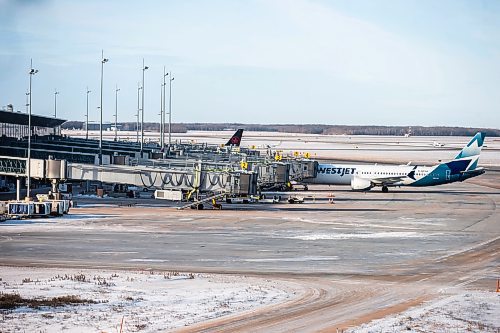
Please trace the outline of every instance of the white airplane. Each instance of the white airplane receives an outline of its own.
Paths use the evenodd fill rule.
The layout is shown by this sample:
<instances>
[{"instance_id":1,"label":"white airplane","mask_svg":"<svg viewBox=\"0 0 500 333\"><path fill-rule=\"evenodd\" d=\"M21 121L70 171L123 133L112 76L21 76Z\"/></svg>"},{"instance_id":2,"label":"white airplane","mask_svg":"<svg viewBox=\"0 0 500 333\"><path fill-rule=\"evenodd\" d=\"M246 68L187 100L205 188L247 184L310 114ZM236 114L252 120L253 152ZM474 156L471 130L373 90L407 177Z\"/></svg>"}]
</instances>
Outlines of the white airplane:
<instances>
[{"instance_id":1,"label":"white airplane","mask_svg":"<svg viewBox=\"0 0 500 333\"><path fill-rule=\"evenodd\" d=\"M425 166L397 165L366 165L344 164L318 164L317 173L317 177L305 181L306 183L332 185L350 185L353 190L359 190L366 191L377 186L382 186L382 192L388 192L388 187L405 186L432 186L460 181L483 174L486 170L477 167L479 156L484 142L485 134L478 132L472 139L452 161L435 165L430 167Z\"/></svg>"},{"instance_id":2,"label":"white airplane","mask_svg":"<svg viewBox=\"0 0 500 333\"><path fill-rule=\"evenodd\" d=\"M433 144L434 147L443 147L446 145L443 143L439 143L441 142L434 141Z\"/></svg>"}]
</instances>

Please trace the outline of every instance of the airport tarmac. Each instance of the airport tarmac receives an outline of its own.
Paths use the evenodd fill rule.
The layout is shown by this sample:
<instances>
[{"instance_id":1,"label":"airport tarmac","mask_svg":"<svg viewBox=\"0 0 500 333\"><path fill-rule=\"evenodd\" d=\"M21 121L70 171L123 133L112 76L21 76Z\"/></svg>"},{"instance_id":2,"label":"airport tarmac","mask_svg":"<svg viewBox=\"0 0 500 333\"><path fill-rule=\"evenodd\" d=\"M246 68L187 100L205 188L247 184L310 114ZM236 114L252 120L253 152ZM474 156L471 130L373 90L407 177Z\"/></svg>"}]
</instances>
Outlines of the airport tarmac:
<instances>
[{"instance_id":1,"label":"airport tarmac","mask_svg":"<svg viewBox=\"0 0 500 333\"><path fill-rule=\"evenodd\" d=\"M437 188L415 190L407 188L384 194L378 192L360 193L347 190L331 191L326 187L307 192L306 204L248 205L223 205L223 211L180 211L166 207L155 207L153 201L147 206L116 206L106 199L97 199L86 205L84 198L76 198L78 208L72 209L70 217L63 219L41 219L29 221L8 221L2 225L2 262L21 261L31 264L41 262L71 262L77 264L135 266L137 262L144 266L162 267L166 269L197 270L216 272L254 272L299 273L376 274L395 268L403 275L413 272L412 262L430 257L445 256L489 239L500 232L496 207L500 194L495 190L467 184L454 184ZM334 204L328 204L329 194L335 194ZM16 235L16 229L21 229L24 233ZM128 199L140 203L141 199Z\"/></svg>"},{"instance_id":2,"label":"airport tarmac","mask_svg":"<svg viewBox=\"0 0 500 333\"><path fill-rule=\"evenodd\" d=\"M299 193L307 198L304 204L273 204L223 205L223 210L177 210L169 204L148 199L116 199L76 198L77 206L67 218L24 221L8 221L0 225L0 262L4 265L51 267L75 267L172 270L226 274L241 274L275 280L292 286L297 291L294 298L283 303L190 326L182 330L188 332L291 332L327 332L354 326L393 313L398 313L412 306L469 288L494 291L496 280L500 275L500 211L499 172L494 168L484 175L465 182L425 188L396 188L385 194L378 191L354 192L348 187L311 186L309 191ZM400 153L399 158L404 159L409 155ZM334 195L333 204L328 201Z\"/></svg>"}]
</instances>

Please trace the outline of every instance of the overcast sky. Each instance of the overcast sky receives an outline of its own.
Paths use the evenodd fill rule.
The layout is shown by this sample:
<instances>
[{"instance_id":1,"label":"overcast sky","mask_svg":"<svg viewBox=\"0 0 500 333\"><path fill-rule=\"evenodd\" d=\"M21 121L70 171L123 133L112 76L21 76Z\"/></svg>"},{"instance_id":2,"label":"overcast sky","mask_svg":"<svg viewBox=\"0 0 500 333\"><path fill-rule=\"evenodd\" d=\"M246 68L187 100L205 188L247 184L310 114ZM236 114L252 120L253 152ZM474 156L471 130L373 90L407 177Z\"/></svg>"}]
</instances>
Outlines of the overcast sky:
<instances>
[{"instance_id":1,"label":"overcast sky","mask_svg":"<svg viewBox=\"0 0 500 333\"><path fill-rule=\"evenodd\" d=\"M84 120L86 111L86 85L90 90L90 120L98 120L101 48L109 62L104 65L103 119L112 122L115 108L115 86L118 85L118 121L134 121L137 110L137 86L142 77L142 58L149 68L145 73L145 120L159 122L160 94L164 66L176 77L172 84L172 113L174 122L306 123L381 125L440 125L500 128L500 1L460 0L373 1L280 0L148 1L20 1L0 0L0 107L12 103L16 109L24 112L29 79L30 57L39 72L33 78L33 113L47 115L54 114L54 90L59 91L57 106L59 117L72 120Z\"/></svg>"}]
</instances>

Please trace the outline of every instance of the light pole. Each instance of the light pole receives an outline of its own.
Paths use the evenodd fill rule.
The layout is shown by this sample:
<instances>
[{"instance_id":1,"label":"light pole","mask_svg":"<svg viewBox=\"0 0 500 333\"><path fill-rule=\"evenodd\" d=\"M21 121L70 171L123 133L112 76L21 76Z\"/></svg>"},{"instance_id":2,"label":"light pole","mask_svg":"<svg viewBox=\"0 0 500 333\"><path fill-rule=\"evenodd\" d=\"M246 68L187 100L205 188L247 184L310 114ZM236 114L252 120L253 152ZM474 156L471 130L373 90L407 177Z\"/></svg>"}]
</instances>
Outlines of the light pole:
<instances>
[{"instance_id":1,"label":"light pole","mask_svg":"<svg viewBox=\"0 0 500 333\"><path fill-rule=\"evenodd\" d=\"M166 77L170 74L165 72L165 67L164 65L163 78L163 96L162 109L163 115L161 125L163 135L162 136L162 141L161 143L162 151L164 151L164 146L165 124L165 118L166 106L165 108L166 94L165 90L166 84Z\"/></svg>"},{"instance_id":2,"label":"light pole","mask_svg":"<svg viewBox=\"0 0 500 333\"><path fill-rule=\"evenodd\" d=\"M141 111L142 109L141 128L141 145L140 147L141 159L143 156L144 134L144 87L145 69L146 71L149 67L144 65L144 59L143 57L142 76L142 104Z\"/></svg>"},{"instance_id":3,"label":"light pole","mask_svg":"<svg viewBox=\"0 0 500 333\"><path fill-rule=\"evenodd\" d=\"M57 118L57 95L61 92L58 92L55 88L54 93L54 118Z\"/></svg>"},{"instance_id":4,"label":"light pole","mask_svg":"<svg viewBox=\"0 0 500 333\"><path fill-rule=\"evenodd\" d=\"M88 87L87 85L86 92L86 140L88 140L88 134L89 116L89 93L92 91L88 89Z\"/></svg>"},{"instance_id":5,"label":"light pole","mask_svg":"<svg viewBox=\"0 0 500 333\"><path fill-rule=\"evenodd\" d=\"M168 125L169 133L169 140L168 147L170 151L171 143L171 110L172 92L172 82L174 79L170 71L169 76L169 127Z\"/></svg>"},{"instance_id":6,"label":"light pole","mask_svg":"<svg viewBox=\"0 0 500 333\"><path fill-rule=\"evenodd\" d=\"M27 175L27 193L26 197L30 199L30 178L31 174L30 170L31 162L31 125L32 103L32 76L39 72L37 71L39 70L33 69L32 63L32 59L31 59L29 75L30 75L29 88L29 106L28 129L28 152L26 169Z\"/></svg>"},{"instance_id":7,"label":"light pole","mask_svg":"<svg viewBox=\"0 0 500 333\"><path fill-rule=\"evenodd\" d=\"M137 103L137 112L136 116L137 120L136 125L136 142L139 143L139 126L140 108L140 92L142 88L141 86L140 88L140 84L138 81L138 86Z\"/></svg>"},{"instance_id":8,"label":"light pole","mask_svg":"<svg viewBox=\"0 0 500 333\"><path fill-rule=\"evenodd\" d=\"M54 118L57 118L57 96L59 93L56 88L54 91ZM56 135L56 128L54 128L54 135Z\"/></svg>"},{"instance_id":9,"label":"light pole","mask_svg":"<svg viewBox=\"0 0 500 333\"><path fill-rule=\"evenodd\" d=\"M115 134L114 141L117 141L117 126L118 102L118 93L120 90L116 85L115 94L115 128L114 130Z\"/></svg>"},{"instance_id":10,"label":"light pole","mask_svg":"<svg viewBox=\"0 0 500 333\"><path fill-rule=\"evenodd\" d=\"M28 90L25 94L26 96L26 105L25 103L26 109L26 113L29 113L29 96L30 94Z\"/></svg>"},{"instance_id":11,"label":"light pole","mask_svg":"<svg viewBox=\"0 0 500 333\"><path fill-rule=\"evenodd\" d=\"M102 130L103 114L103 107L102 109L103 101L103 69L104 63L108 62L110 60L108 59L103 57L103 51L102 49L101 64L101 74L100 95L100 130L99 151L99 165L102 165L102 140L103 134Z\"/></svg>"},{"instance_id":12,"label":"light pole","mask_svg":"<svg viewBox=\"0 0 500 333\"><path fill-rule=\"evenodd\" d=\"M162 82L160 92L161 92L160 111L159 116L160 114L160 120L159 124L160 134L159 143L161 147L161 151L162 153L164 149L162 148L164 147L163 140L163 110L163 99L164 101L163 92L163 84Z\"/></svg>"}]
</instances>

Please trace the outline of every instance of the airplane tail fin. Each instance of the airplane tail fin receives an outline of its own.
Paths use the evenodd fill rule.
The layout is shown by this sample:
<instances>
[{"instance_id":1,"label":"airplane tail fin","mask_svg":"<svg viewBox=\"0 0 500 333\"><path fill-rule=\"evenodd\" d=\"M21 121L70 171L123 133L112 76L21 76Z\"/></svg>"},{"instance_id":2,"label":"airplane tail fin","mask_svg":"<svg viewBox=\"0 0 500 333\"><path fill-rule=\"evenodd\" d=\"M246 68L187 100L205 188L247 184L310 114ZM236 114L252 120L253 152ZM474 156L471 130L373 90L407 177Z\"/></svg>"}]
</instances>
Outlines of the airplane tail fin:
<instances>
[{"instance_id":1,"label":"airplane tail fin","mask_svg":"<svg viewBox=\"0 0 500 333\"><path fill-rule=\"evenodd\" d=\"M242 129L238 129L229 140L225 145L228 146L237 146L239 147L241 142L242 136L244 130Z\"/></svg>"},{"instance_id":2,"label":"airplane tail fin","mask_svg":"<svg viewBox=\"0 0 500 333\"><path fill-rule=\"evenodd\" d=\"M478 132L460 152L455 158L455 160L459 159L473 156L480 155L482 147L484 143L485 135L485 133L479 132Z\"/></svg>"},{"instance_id":3,"label":"airplane tail fin","mask_svg":"<svg viewBox=\"0 0 500 333\"><path fill-rule=\"evenodd\" d=\"M453 161L452 161L447 164L463 164L463 169L466 171L472 171L476 169L483 144L484 144L485 134L479 131L460 152Z\"/></svg>"}]
</instances>

